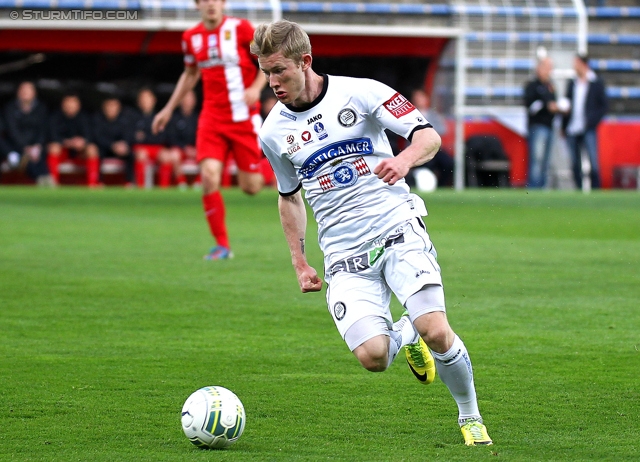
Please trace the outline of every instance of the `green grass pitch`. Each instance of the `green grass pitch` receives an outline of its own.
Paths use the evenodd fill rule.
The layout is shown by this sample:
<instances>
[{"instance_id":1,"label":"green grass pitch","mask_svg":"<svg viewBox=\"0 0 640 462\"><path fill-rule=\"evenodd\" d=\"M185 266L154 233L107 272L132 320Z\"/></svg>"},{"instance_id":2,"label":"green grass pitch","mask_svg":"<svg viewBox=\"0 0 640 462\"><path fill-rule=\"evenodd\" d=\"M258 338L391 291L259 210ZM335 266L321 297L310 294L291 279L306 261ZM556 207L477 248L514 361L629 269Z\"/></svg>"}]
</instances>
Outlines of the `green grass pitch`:
<instances>
[{"instance_id":1,"label":"green grass pitch","mask_svg":"<svg viewBox=\"0 0 640 462\"><path fill-rule=\"evenodd\" d=\"M197 192L62 189L0 188L0 461L311 461L640 460L640 195L634 192L536 193L521 190L439 191L426 197L430 215L426 220L442 266L450 321L471 352L480 406L495 446L466 448L456 423L456 406L440 380L425 388L415 380L401 356L385 373L371 374L360 367L339 336L326 309L324 294L300 294L277 216L277 193L271 189L251 198L236 190L224 190L235 260L205 263L201 258L211 244ZM203 451L191 445L180 430L180 409L188 394L205 385L221 385L234 391L243 401L248 415L245 433L236 445L226 451ZM310 261L321 273L322 263L311 216L307 241ZM393 303L394 316L401 314L398 302Z\"/></svg>"}]
</instances>

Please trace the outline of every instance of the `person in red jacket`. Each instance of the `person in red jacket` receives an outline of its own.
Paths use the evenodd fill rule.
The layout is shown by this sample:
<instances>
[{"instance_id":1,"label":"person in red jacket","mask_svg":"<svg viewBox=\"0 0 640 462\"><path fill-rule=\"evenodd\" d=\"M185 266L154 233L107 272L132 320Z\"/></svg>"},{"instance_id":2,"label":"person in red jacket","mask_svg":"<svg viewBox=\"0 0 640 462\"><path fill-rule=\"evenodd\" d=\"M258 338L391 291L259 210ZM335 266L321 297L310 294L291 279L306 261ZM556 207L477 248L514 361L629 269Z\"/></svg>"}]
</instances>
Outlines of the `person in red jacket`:
<instances>
[{"instance_id":1,"label":"person in red jacket","mask_svg":"<svg viewBox=\"0 0 640 462\"><path fill-rule=\"evenodd\" d=\"M225 221L225 206L219 190L225 162L229 156L233 156L238 168L238 184L246 194L254 195L260 191L264 183L262 172L264 162L257 138L257 131L261 124L259 98L266 81L249 49L255 31L248 21L224 15L225 0L195 0L203 21L183 33L182 44L185 68L170 99L153 121L153 132L163 131L174 111L186 93L193 89L201 77L203 82L203 103L198 125L196 145L197 155L201 170L203 194L202 200L205 214L211 232L217 243L204 258L210 260L226 259L232 257Z\"/></svg>"}]
</instances>

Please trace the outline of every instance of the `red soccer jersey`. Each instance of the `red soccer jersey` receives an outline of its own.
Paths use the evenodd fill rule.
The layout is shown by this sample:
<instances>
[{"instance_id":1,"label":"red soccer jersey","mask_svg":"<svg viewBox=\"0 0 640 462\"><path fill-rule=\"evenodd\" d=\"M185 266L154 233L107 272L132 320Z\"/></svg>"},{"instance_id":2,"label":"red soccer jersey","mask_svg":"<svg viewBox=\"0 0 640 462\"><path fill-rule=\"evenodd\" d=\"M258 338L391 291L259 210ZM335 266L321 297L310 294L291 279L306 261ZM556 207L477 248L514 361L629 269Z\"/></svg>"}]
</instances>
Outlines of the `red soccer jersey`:
<instances>
[{"instance_id":1,"label":"red soccer jersey","mask_svg":"<svg viewBox=\"0 0 640 462\"><path fill-rule=\"evenodd\" d=\"M249 45L253 38L254 29L247 20L225 16L219 26L213 30L207 30L202 22L183 33L182 44L185 66L200 68L203 85L203 116L216 121L239 122L249 120L252 115L259 113L259 105L247 106L244 101L244 92L255 80L258 70L256 61L249 51Z\"/></svg>"}]
</instances>

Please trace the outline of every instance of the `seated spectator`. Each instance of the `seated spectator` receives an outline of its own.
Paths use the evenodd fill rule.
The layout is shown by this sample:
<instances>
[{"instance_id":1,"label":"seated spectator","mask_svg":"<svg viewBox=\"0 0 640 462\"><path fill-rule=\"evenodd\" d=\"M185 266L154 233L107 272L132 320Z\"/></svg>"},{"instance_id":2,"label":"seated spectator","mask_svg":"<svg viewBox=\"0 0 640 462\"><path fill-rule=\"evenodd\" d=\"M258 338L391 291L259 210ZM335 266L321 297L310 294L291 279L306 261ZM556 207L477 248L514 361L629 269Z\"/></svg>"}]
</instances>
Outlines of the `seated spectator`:
<instances>
[{"instance_id":1,"label":"seated spectator","mask_svg":"<svg viewBox=\"0 0 640 462\"><path fill-rule=\"evenodd\" d=\"M133 186L133 154L131 148L133 137L133 131L129 120L124 116L121 101L115 97L109 97L103 101L101 111L94 115L93 128L93 139L99 151L100 158L116 158L122 160L125 164L127 186Z\"/></svg>"},{"instance_id":2,"label":"seated spectator","mask_svg":"<svg viewBox=\"0 0 640 462\"><path fill-rule=\"evenodd\" d=\"M31 82L25 81L19 85L16 95L16 99L7 103L4 109L4 118L6 137L6 146L9 150L7 158L11 166L26 172L30 177L42 185L51 184L51 179L48 173L45 156L43 149L46 137L47 112L43 103L38 100L35 85Z\"/></svg>"},{"instance_id":3,"label":"seated spectator","mask_svg":"<svg viewBox=\"0 0 640 462\"><path fill-rule=\"evenodd\" d=\"M433 127L439 135L443 136L447 132L446 121L443 116L430 106L430 97L423 89L415 89L411 95L411 101L416 108L424 115L426 119ZM433 172L438 179L438 186L453 186L453 177L454 163L453 156L445 150L441 148L431 160L420 167L427 168Z\"/></svg>"},{"instance_id":4,"label":"seated spectator","mask_svg":"<svg viewBox=\"0 0 640 462\"><path fill-rule=\"evenodd\" d=\"M81 159L85 161L87 172L87 182L90 187L96 187L99 183L99 153L96 145L91 143L91 130L88 117L81 109L81 102L78 95L70 93L64 96L61 102L61 108L52 115L49 122L48 166L54 184L59 183L59 162L66 159Z\"/></svg>"},{"instance_id":5,"label":"seated spectator","mask_svg":"<svg viewBox=\"0 0 640 462\"><path fill-rule=\"evenodd\" d=\"M154 110L156 103L156 97L152 91L148 88L143 88L138 92L137 99L137 104L139 112L135 124L134 144L133 149L136 162L135 169L136 182L138 187L145 187L145 174L147 165L157 162L159 163L159 183L160 187L167 187L170 185L172 172L176 167L171 161L171 155L170 150L166 148L166 134L162 132L153 135L151 126L156 113Z\"/></svg>"},{"instance_id":6,"label":"seated spectator","mask_svg":"<svg viewBox=\"0 0 640 462\"><path fill-rule=\"evenodd\" d=\"M8 159L9 154L11 150L10 146L6 138L5 127L3 121L2 113L0 116L0 163L1 163ZM19 163L19 158L17 163L15 164Z\"/></svg>"},{"instance_id":7,"label":"seated spectator","mask_svg":"<svg viewBox=\"0 0 640 462\"><path fill-rule=\"evenodd\" d=\"M196 96L194 91L189 91L183 98L178 108L174 113L167 127L166 134L169 147L169 160L172 165L175 176L179 187L182 188L186 187L186 181L181 169L181 162L185 160L196 162L196 150L195 145L198 120L198 114L196 110ZM199 184L199 179L196 179L195 184Z\"/></svg>"}]
</instances>

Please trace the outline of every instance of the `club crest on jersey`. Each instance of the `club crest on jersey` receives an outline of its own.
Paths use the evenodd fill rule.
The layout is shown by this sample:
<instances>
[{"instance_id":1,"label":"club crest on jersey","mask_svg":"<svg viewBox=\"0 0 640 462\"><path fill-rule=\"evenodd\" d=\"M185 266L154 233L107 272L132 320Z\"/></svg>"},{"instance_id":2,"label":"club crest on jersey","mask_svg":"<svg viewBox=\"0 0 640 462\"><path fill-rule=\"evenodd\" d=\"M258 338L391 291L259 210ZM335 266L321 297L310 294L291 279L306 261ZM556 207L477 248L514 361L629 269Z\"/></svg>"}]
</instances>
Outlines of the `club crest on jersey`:
<instances>
[{"instance_id":1,"label":"club crest on jersey","mask_svg":"<svg viewBox=\"0 0 640 462\"><path fill-rule=\"evenodd\" d=\"M316 122L313 127L313 128L317 135L319 140L322 140L328 137L328 134L325 129L323 124L320 122Z\"/></svg>"},{"instance_id":2,"label":"club crest on jersey","mask_svg":"<svg viewBox=\"0 0 640 462\"><path fill-rule=\"evenodd\" d=\"M342 302L339 301L334 304L334 314L337 320L339 321L343 319L345 317L346 313L346 305Z\"/></svg>"},{"instance_id":3,"label":"club crest on jersey","mask_svg":"<svg viewBox=\"0 0 640 462\"><path fill-rule=\"evenodd\" d=\"M357 118L355 111L349 108L345 108L340 111L338 115L338 122L344 127L349 127L353 126L356 122Z\"/></svg>"},{"instance_id":4,"label":"club crest on jersey","mask_svg":"<svg viewBox=\"0 0 640 462\"><path fill-rule=\"evenodd\" d=\"M339 141L323 147L315 152L305 160L299 171L300 175L307 179L311 178L319 168L320 169L326 163L336 159L340 157L357 154L362 155L369 155L373 153L373 145L371 139L367 137Z\"/></svg>"},{"instance_id":5,"label":"club crest on jersey","mask_svg":"<svg viewBox=\"0 0 640 462\"><path fill-rule=\"evenodd\" d=\"M383 105L394 117L399 118L409 113L415 109L415 108L411 102L407 100L404 96L397 92L387 101Z\"/></svg>"},{"instance_id":6,"label":"club crest on jersey","mask_svg":"<svg viewBox=\"0 0 640 462\"><path fill-rule=\"evenodd\" d=\"M196 53L200 51L202 49L203 45L203 38L201 34L196 34L191 37L191 43L192 47Z\"/></svg>"},{"instance_id":7,"label":"club crest on jersey","mask_svg":"<svg viewBox=\"0 0 640 462\"><path fill-rule=\"evenodd\" d=\"M344 188L352 186L355 184L360 176L367 175L371 173L367 164L363 157L358 157L352 162L347 161L339 163L333 167L330 173L318 177L319 183L324 192L336 188Z\"/></svg>"}]
</instances>

